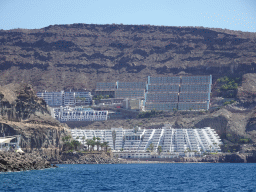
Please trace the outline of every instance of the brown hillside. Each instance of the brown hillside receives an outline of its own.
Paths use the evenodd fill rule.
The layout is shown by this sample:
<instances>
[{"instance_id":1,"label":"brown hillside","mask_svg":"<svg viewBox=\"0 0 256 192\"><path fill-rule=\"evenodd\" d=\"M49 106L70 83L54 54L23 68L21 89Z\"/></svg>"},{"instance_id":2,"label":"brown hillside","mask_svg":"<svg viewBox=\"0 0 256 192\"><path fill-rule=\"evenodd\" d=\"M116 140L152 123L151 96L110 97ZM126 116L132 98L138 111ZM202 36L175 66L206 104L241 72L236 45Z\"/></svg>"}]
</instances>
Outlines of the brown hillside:
<instances>
[{"instance_id":1,"label":"brown hillside","mask_svg":"<svg viewBox=\"0 0 256 192\"><path fill-rule=\"evenodd\" d=\"M18 29L8 31L0 30L0 84L23 82L32 84L36 91L45 89L54 91L73 88L78 89L82 88L93 89L97 81L113 81L118 80L123 81L146 80L147 75L164 75L177 74L181 72L195 75L198 74L212 74L214 79L220 76L235 74L241 76L246 73L251 73L256 71L256 50L255 43L256 37L255 33L197 27L176 27L154 26L132 25L104 25L75 24L71 25L57 25L35 30Z\"/></svg>"}]
</instances>

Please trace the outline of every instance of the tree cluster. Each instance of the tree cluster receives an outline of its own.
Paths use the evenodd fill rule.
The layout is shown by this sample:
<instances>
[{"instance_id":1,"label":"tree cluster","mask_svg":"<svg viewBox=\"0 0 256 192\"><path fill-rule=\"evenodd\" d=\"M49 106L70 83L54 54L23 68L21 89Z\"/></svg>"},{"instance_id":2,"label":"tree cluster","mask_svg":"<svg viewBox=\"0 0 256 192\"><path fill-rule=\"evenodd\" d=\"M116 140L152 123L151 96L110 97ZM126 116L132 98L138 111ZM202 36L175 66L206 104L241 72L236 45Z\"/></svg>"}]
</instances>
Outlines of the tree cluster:
<instances>
[{"instance_id":1,"label":"tree cluster","mask_svg":"<svg viewBox=\"0 0 256 192\"><path fill-rule=\"evenodd\" d=\"M97 151L99 151L100 146L102 151L102 149L105 149L106 153L108 149L108 146L109 148L108 142L105 142L101 143L100 140L102 140L98 137L95 137L94 135L93 139L88 139L87 138L86 143L88 147L89 152L90 151L94 151L95 144L97 147Z\"/></svg>"},{"instance_id":2,"label":"tree cluster","mask_svg":"<svg viewBox=\"0 0 256 192\"><path fill-rule=\"evenodd\" d=\"M106 96L100 95L95 95L94 97L93 95L93 100L97 100L106 99L113 98L113 96L111 95L104 95Z\"/></svg>"},{"instance_id":3,"label":"tree cluster","mask_svg":"<svg viewBox=\"0 0 256 192\"><path fill-rule=\"evenodd\" d=\"M75 140L71 140L71 136L69 135L62 138L63 144L64 142L63 149L64 151L73 150L77 150L78 146L82 145L81 144L79 141Z\"/></svg>"},{"instance_id":4,"label":"tree cluster","mask_svg":"<svg viewBox=\"0 0 256 192\"><path fill-rule=\"evenodd\" d=\"M218 79L217 78L217 82L221 84L222 84L220 88L222 90L236 90L238 88L238 84L241 83L241 78L237 77L239 78L229 78L226 76Z\"/></svg>"}]
</instances>

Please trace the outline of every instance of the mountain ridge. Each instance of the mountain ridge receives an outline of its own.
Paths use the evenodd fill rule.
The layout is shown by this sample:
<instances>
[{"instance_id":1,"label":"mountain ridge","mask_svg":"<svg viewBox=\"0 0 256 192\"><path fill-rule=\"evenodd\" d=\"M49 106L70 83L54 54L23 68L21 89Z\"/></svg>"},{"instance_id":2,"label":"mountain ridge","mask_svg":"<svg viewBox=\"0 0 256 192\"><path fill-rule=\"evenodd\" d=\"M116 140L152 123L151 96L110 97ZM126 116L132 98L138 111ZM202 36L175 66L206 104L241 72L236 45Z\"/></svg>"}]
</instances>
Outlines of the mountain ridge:
<instances>
[{"instance_id":1,"label":"mountain ridge","mask_svg":"<svg viewBox=\"0 0 256 192\"><path fill-rule=\"evenodd\" d=\"M51 91L57 91L65 89L78 89L85 88L91 91L95 86L96 82L103 81L146 81L146 76L159 76L176 75L180 73L192 75L212 74L215 81L219 76L230 75L241 76L246 73L254 73L256 64L256 49L254 45L256 38L255 33L197 27L175 27L140 25L105 25L83 24L75 24L71 25L58 25L50 26L40 29L18 29L6 31L0 30L0 84L4 84L21 82L32 84L36 91L48 90Z\"/></svg>"}]
</instances>

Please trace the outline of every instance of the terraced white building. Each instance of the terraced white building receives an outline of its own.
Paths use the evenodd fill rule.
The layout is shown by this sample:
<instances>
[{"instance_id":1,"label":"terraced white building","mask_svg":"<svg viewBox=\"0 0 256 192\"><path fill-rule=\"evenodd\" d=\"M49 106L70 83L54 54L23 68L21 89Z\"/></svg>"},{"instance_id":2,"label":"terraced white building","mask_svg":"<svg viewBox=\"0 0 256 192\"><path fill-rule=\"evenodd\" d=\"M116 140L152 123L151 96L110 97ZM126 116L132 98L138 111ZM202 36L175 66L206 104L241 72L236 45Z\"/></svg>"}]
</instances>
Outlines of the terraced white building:
<instances>
[{"instance_id":1,"label":"terraced white building","mask_svg":"<svg viewBox=\"0 0 256 192\"><path fill-rule=\"evenodd\" d=\"M59 106L61 107L57 107L51 108L51 115L56 119L62 122L69 121L103 121L107 120L108 116L108 111L105 110L97 111L90 108L84 108L83 106L71 107L67 106L65 107Z\"/></svg>"},{"instance_id":2,"label":"terraced white building","mask_svg":"<svg viewBox=\"0 0 256 192\"><path fill-rule=\"evenodd\" d=\"M131 129L115 128L111 128L111 130L83 130L75 129L71 130L72 136L74 139L79 138L77 140L84 144L86 139L91 139L95 136L101 138L101 142L105 141L109 142L109 146L115 153L119 153L118 152L124 156L125 153L137 154L137 155L149 153L157 153L158 147L161 146L163 154L170 154L183 155L186 153L200 154L206 152L221 152L220 146L222 143L218 135L215 130L208 127L197 129L178 129L172 128L169 124L159 129L143 129L137 128Z\"/></svg>"}]
</instances>

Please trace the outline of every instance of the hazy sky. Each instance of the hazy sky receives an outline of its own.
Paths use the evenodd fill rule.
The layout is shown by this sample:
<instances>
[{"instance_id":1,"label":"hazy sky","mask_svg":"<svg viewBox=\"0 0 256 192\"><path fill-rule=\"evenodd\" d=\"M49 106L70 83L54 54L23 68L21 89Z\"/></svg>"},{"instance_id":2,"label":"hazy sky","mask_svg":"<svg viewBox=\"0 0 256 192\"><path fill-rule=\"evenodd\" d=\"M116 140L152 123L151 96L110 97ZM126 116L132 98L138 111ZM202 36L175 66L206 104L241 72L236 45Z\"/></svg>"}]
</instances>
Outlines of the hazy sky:
<instances>
[{"instance_id":1,"label":"hazy sky","mask_svg":"<svg viewBox=\"0 0 256 192\"><path fill-rule=\"evenodd\" d=\"M177 26L198 26L218 28L224 28L245 31L256 32L256 0L0 0L0 29L4 29L25 28L29 29L42 28L50 25L59 24L88 23L86 24L110 24L114 23L119 24L147 24L154 25Z\"/></svg>"}]
</instances>

